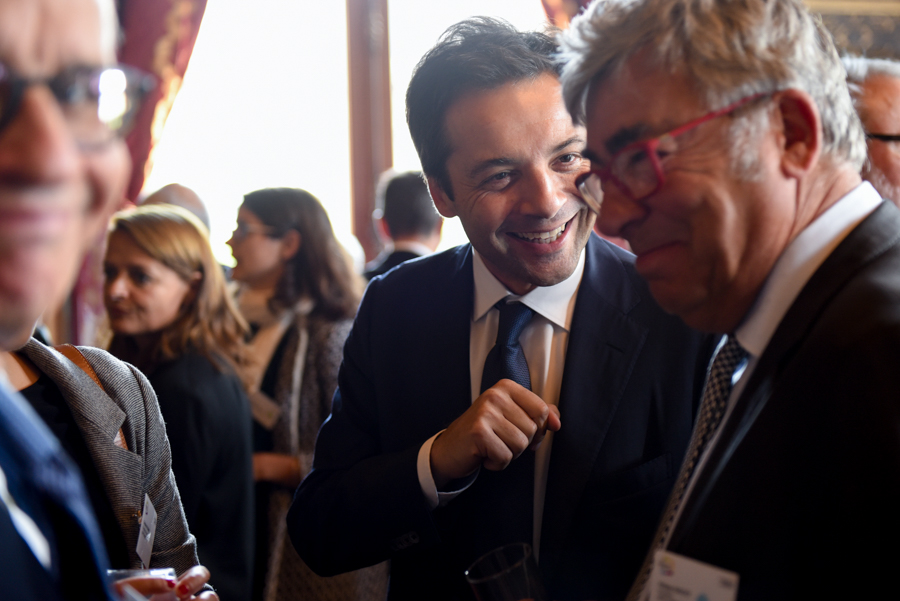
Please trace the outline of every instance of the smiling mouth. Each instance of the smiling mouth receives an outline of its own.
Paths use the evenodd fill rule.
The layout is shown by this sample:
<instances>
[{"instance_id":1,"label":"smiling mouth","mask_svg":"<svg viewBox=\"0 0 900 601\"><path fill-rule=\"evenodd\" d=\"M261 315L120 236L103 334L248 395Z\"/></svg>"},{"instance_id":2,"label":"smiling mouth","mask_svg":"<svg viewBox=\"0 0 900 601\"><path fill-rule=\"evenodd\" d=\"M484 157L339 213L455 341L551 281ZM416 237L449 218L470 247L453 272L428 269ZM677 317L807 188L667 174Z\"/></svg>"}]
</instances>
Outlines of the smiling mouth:
<instances>
[{"instance_id":1,"label":"smiling mouth","mask_svg":"<svg viewBox=\"0 0 900 601\"><path fill-rule=\"evenodd\" d=\"M570 220L557 228L546 232L524 233L510 233L514 236L525 241L541 244L549 244L554 242L562 236L571 221Z\"/></svg>"}]
</instances>

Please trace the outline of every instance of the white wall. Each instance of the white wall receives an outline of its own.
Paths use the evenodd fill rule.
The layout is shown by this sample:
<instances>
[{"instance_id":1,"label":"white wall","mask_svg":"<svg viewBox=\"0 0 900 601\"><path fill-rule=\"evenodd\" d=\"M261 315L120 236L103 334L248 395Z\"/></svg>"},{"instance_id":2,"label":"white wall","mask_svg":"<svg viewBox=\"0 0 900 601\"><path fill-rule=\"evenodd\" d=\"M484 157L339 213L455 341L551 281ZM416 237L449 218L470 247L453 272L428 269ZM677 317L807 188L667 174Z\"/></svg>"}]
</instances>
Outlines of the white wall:
<instances>
[{"instance_id":1,"label":"white wall","mask_svg":"<svg viewBox=\"0 0 900 601\"><path fill-rule=\"evenodd\" d=\"M311 1L289 0L210 0L184 82L153 158L155 164L143 190L147 194L169 183L180 183L197 191L210 211L213 247L220 262L234 263L225 242L230 235L243 194L259 188L277 186L302 187L318 197L328 211L339 238L352 246L350 202L346 20L344 0ZM448 26L470 15L501 16L524 30L544 28L545 18L540 0L457 0L431 3L420 0L389 0L394 164L400 170L420 168L405 122L404 94L414 65ZM444 248L466 240L456 219L445 225Z\"/></svg>"}]
</instances>

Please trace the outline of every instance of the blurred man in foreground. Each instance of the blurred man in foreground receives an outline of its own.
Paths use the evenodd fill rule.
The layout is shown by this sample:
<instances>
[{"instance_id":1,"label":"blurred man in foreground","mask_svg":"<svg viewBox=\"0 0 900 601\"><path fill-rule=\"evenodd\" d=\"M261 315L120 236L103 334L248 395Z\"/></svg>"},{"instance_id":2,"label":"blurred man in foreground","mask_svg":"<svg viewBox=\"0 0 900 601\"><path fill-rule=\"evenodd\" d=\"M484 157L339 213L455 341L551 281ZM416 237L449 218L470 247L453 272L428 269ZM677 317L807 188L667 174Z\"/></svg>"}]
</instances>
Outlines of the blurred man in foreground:
<instances>
[{"instance_id":1,"label":"blurred man in foreground","mask_svg":"<svg viewBox=\"0 0 900 601\"><path fill-rule=\"evenodd\" d=\"M114 68L117 24L114 5L110 0L0 0L0 211L0 350L11 351L26 343L40 314L50 304L60 303L67 294L88 247L94 245L123 194L130 167L126 147L119 136L137 102L141 83L126 70ZM80 474L47 427L14 389L21 384L26 372L11 353L3 353L0 365L0 575L3 599L105 599L110 595L106 585L107 556ZM202 574L190 570L178 583L160 579L145 582L144 592L177 592L183 598L204 585L209 573L201 567Z\"/></svg>"},{"instance_id":2,"label":"blurred man in foreground","mask_svg":"<svg viewBox=\"0 0 900 601\"><path fill-rule=\"evenodd\" d=\"M582 191L600 210L599 225L606 234L626 237L637 256L636 267L661 305L700 330L729 334L712 365L689 453L631 598L660 598L681 587L690 598L721 592L723 599L870 598L890 588L898 554L900 481L900 211L859 178L866 145L831 37L799 0L720 2L701 0L610 0L593 3L565 37L563 85L568 107L587 127L591 174L580 181Z\"/></svg>"}]
</instances>

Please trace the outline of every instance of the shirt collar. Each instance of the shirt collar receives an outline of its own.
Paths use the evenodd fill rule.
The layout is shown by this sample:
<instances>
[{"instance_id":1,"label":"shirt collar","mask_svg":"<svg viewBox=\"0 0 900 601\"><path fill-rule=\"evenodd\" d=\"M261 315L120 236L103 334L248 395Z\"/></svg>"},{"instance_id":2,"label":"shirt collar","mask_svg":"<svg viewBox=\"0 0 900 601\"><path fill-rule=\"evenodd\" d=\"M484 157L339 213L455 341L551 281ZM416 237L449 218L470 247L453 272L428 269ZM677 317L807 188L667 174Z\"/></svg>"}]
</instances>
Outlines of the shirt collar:
<instances>
[{"instance_id":1,"label":"shirt collar","mask_svg":"<svg viewBox=\"0 0 900 601\"><path fill-rule=\"evenodd\" d=\"M883 201L869 182L864 182L840 199L809 225L791 242L776 262L754 304L742 323L735 331L735 335L742 346L753 356L760 356L786 313L802 289L815 272L846 236Z\"/></svg>"},{"instance_id":2,"label":"shirt collar","mask_svg":"<svg viewBox=\"0 0 900 601\"><path fill-rule=\"evenodd\" d=\"M520 297L512 293L489 272L480 254L473 248L474 303L473 322L483 318L497 302L507 297L520 301L556 325L568 331L571 320L571 311L572 301L577 293L584 270L585 256L584 250L580 253L578 262L574 271L566 280L552 286L538 287Z\"/></svg>"},{"instance_id":3,"label":"shirt collar","mask_svg":"<svg viewBox=\"0 0 900 601\"><path fill-rule=\"evenodd\" d=\"M404 251L413 253L422 256L427 256L433 253L432 249L426 245L415 241L397 241L393 242L393 251Z\"/></svg>"}]
</instances>

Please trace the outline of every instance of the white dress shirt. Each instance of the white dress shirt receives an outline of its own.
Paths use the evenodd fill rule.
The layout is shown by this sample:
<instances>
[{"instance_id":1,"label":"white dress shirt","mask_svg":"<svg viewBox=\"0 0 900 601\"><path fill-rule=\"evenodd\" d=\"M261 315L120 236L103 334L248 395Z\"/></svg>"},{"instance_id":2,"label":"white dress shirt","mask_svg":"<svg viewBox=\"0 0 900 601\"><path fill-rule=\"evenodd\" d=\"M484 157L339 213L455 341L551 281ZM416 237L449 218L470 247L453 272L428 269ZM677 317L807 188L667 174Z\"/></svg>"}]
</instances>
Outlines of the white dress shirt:
<instances>
[{"instance_id":1,"label":"white dress shirt","mask_svg":"<svg viewBox=\"0 0 900 601\"><path fill-rule=\"evenodd\" d=\"M479 396L484 363L488 354L495 344L499 322L499 310L493 306L502 299L518 300L536 312L519 339L528 364L532 391L549 404L558 405L570 328L578 290L584 270L585 255L582 251L575 269L569 278L553 286L538 287L521 297L513 294L489 272L480 255L473 249L474 300L472 320L470 326L470 359L471 397L473 402ZM534 551L538 555L549 458L552 445L552 432L548 432L536 454L534 489ZM445 504L466 489L450 492L437 492L430 467L430 450L437 433L420 448L417 466L421 488L433 508ZM477 476L477 471L466 485L470 485Z\"/></svg>"},{"instance_id":2,"label":"white dress shirt","mask_svg":"<svg viewBox=\"0 0 900 601\"><path fill-rule=\"evenodd\" d=\"M415 241L410 240L408 241L396 241L392 242L392 252L401 251L411 252L420 256L427 256L433 253L432 249L426 245Z\"/></svg>"},{"instance_id":3,"label":"white dress shirt","mask_svg":"<svg viewBox=\"0 0 900 601\"><path fill-rule=\"evenodd\" d=\"M707 445L694 470L695 475L703 470L711 451L719 441L722 426L730 417L737 400L744 389L762 354L785 315L800 292L818 268L855 227L877 208L883 200L868 182L863 182L829 208L797 235L777 260L755 302L734 334L740 344L749 353L746 367L736 373L733 387L720 426ZM691 477L675 520L669 531L670 535L680 517L680 513L692 491L695 478Z\"/></svg>"}]
</instances>

